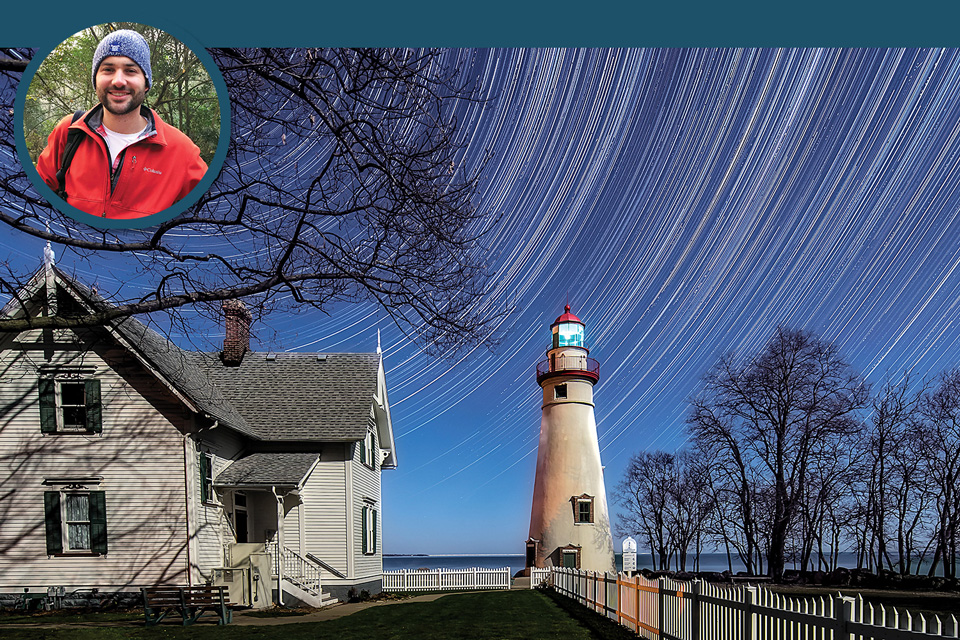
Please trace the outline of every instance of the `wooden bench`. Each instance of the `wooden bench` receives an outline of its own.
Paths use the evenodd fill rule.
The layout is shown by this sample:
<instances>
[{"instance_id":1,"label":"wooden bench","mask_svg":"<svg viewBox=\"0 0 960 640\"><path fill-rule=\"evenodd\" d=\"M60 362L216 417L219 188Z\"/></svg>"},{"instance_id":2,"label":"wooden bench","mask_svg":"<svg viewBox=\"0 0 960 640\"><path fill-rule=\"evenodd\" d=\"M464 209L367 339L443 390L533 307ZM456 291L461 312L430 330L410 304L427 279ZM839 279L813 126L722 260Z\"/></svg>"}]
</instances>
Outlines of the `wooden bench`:
<instances>
[{"instance_id":1,"label":"wooden bench","mask_svg":"<svg viewBox=\"0 0 960 640\"><path fill-rule=\"evenodd\" d=\"M206 611L218 614L220 626L232 622L232 612L226 596L226 587L207 585L200 586L166 587L151 587L141 588L143 598L146 626L158 625L168 613L175 611L181 615L183 626L192 625Z\"/></svg>"}]
</instances>

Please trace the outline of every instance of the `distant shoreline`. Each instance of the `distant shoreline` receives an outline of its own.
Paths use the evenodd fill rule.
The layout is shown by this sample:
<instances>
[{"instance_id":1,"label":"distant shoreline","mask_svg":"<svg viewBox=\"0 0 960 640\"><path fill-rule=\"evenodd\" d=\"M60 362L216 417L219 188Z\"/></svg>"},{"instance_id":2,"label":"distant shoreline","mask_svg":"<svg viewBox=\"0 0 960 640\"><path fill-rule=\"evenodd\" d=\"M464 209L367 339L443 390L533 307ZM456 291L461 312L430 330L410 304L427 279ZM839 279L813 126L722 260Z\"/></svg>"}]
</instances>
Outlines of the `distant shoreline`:
<instances>
[{"instance_id":1,"label":"distant shoreline","mask_svg":"<svg viewBox=\"0 0 960 640\"><path fill-rule=\"evenodd\" d=\"M401 553L384 553L382 557L521 557L525 554L511 553L505 553L501 554L495 553L484 554L466 553L431 554L415 553L411 554Z\"/></svg>"}]
</instances>

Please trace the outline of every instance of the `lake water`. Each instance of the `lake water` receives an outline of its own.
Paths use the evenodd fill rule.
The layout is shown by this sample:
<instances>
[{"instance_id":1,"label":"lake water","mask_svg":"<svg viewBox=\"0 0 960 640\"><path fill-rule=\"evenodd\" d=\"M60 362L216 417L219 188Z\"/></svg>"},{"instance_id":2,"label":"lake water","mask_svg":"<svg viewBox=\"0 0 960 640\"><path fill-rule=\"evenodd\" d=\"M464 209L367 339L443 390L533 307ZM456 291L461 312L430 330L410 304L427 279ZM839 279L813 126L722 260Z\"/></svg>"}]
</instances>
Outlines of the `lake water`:
<instances>
[{"instance_id":1,"label":"lake water","mask_svg":"<svg viewBox=\"0 0 960 640\"><path fill-rule=\"evenodd\" d=\"M524 568L525 555L521 554L487 555L406 555L386 556L382 559L384 571L427 569L439 569L498 568L509 567L512 575ZM721 572L728 569L727 556L722 553L701 553L699 570L705 572ZM841 553L839 565L850 568L856 566L856 555L852 553ZM653 568L649 554L638 554L638 568ZM745 570L743 566L734 556L732 568L734 572ZM693 556L688 556L687 571L694 571ZM616 557L617 570L622 570L622 555L618 553ZM786 568L793 569L793 565L788 563Z\"/></svg>"}]
</instances>

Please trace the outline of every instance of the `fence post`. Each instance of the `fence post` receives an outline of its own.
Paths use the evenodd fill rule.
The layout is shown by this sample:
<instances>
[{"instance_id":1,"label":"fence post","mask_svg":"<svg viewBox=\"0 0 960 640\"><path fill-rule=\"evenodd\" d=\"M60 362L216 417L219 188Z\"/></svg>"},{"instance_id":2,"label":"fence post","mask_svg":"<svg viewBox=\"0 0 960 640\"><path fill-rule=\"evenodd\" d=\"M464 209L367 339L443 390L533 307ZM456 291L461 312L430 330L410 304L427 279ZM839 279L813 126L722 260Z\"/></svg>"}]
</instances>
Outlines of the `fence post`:
<instances>
[{"instance_id":1,"label":"fence post","mask_svg":"<svg viewBox=\"0 0 960 640\"><path fill-rule=\"evenodd\" d=\"M635 612L636 614L636 620L639 622L641 616L640 613L641 601L640 578L639 574L635 574L633 577L634 594L636 606ZM640 634L640 627L637 623L635 630L638 635Z\"/></svg>"},{"instance_id":2,"label":"fence post","mask_svg":"<svg viewBox=\"0 0 960 640\"><path fill-rule=\"evenodd\" d=\"M833 611L835 621L834 636L834 640L848 640L849 636L847 622L853 621L853 612L854 598L838 595L834 596Z\"/></svg>"},{"instance_id":3,"label":"fence post","mask_svg":"<svg viewBox=\"0 0 960 640\"><path fill-rule=\"evenodd\" d=\"M407 570L403 568L402 573L402 577L403 591L407 591L408 589Z\"/></svg>"},{"instance_id":4,"label":"fence post","mask_svg":"<svg viewBox=\"0 0 960 640\"><path fill-rule=\"evenodd\" d=\"M754 612L754 605L756 604L757 592L757 588L753 586L746 586L744 592L744 605L742 619L742 629L741 640L753 640L755 627Z\"/></svg>"},{"instance_id":5,"label":"fence post","mask_svg":"<svg viewBox=\"0 0 960 640\"><path fill-rule=\"evenodd\" d=\"M691 610L691 640L699 640L700 634L700 602L701 582L699 578L693 581L691 589L691 600L690 604Z\"/></svg>"},{"instance_id":6,"label":"fence post","mask_svg":"<svg viewBox=\"0 0 960 640\"><path fill-rule=\"evenodd\" d=\"M658 577L658 622L657 620L658 637L662 639L666 637L665 632L665 578L661 576L662 577Z\"/></svg>"}]
</instances>

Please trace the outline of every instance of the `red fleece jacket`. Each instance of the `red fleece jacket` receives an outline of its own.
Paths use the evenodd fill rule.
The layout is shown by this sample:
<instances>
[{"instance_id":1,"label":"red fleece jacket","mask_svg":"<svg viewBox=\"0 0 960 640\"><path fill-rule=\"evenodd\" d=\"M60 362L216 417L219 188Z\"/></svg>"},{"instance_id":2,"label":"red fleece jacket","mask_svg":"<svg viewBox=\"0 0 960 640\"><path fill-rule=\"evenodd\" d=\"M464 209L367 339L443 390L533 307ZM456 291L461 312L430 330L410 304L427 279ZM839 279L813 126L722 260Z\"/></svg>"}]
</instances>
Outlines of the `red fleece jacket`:
<instances>
[{"instance_id":1,"label":"red fleece jacket","mask_svg":"<svg viewBox=\"0 0 960 640\"><path fill-rule=\"evenodd\" d=\"M60 121L49 136L48 144L38 158L37 170L41 177L55 192L58 188L56 174L60 164L69 128L80 128L85 135L76 151L66 176L67 203L92 215L112 219L131 219L150 215L168 208L186 196L204 176L207 166L200 156L198 147L183 133L162 121L153 110L142 107L140 112L150 123L153 133L126 148L121 154L122 159L112 185L109 155L105 141L96 130L101 124L102 105L84 113L82 118L71 124L71 115Z\"/></svg>"}]
</instances>

